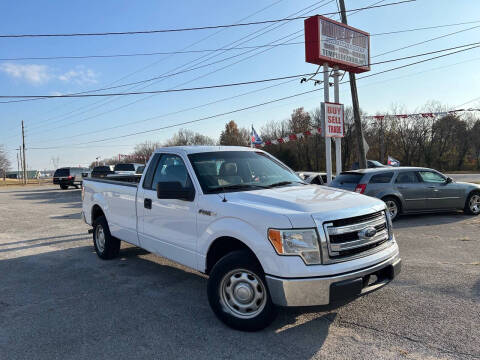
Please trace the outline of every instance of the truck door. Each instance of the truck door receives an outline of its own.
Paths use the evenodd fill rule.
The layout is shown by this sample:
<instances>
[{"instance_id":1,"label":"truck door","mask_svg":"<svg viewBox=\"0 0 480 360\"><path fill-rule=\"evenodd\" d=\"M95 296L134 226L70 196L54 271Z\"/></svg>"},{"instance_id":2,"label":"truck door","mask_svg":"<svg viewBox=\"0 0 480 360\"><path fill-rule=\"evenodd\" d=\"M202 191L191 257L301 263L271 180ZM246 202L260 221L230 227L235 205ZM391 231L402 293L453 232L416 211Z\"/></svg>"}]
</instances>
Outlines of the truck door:
<instances>
[{"instance_id":1,"label":"truck door","mask_svg":"<svg viewBox=\"0 0 480 360\"><path fill-rule=\"evenodd\" d=\"M196 203L196 198L192 201L177 199L157 199L157 186L162 186L163 183L179 182L183 189L193 189L193 184L187 168L182 158L178 154L157 154L157 159L152 159L143 184L139 188L137 198L137 206L139 237L141 246L150 251L190 267L196 268L196 244L197 240L196 223L197 208Z\"/></svg>"}]
</instances>

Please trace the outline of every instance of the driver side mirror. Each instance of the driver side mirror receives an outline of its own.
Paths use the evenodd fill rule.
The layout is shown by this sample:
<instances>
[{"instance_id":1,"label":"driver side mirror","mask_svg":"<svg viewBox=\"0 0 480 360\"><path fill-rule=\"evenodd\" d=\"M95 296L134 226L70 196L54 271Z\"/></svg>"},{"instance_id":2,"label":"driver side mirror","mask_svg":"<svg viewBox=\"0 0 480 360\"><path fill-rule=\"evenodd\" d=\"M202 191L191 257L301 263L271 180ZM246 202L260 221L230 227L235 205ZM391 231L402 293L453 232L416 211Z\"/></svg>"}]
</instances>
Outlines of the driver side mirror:
<instances>
[{"instance_id":1,"label":"driver side mirror","mask_svg":"<svg viewBox=\"0 0 480 360\"><path fill-rule=\"evenodd\" d=\"M159 182L157 185L157 199L175 199L187 201L193 201L195 196L195 191L193 187L187 188L182 187L181 183L177 181L170 182Z\"/></svg>"},{"instance_id":2,"label":"driver side mirror","mask_svg":"<svg viewBox=\"0 0 480 360\"><path fill-rule=\"evenodd\" d=\"M448 176L445 182L447 184L454 182L453 181L453 179L449 177Z\"/></svg>"}]
</instances>

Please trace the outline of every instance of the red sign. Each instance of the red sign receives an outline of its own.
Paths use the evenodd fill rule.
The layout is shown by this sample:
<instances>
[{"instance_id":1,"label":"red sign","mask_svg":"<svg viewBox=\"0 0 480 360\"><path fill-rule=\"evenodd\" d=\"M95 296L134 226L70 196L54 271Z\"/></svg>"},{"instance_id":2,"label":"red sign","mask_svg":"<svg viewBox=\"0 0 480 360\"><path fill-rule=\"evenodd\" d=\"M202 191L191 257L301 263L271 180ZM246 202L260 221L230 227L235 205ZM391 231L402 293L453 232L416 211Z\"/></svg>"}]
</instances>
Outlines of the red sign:
<instances>
[{"instance_id":1,"label":"red sign","mask_svg":"<svg viewBox=\"0 0 480 360\"><path fill-rule=\"evenodd\" d=\"M305 40L306 62L321 65L327 63L331 67L338 66L339 69L355 73L362 73L370 70L370 34L365 32L322 16L316 15L305 20L304 24L305 32Z\"/></svg>"},{"instance_id":2,"label":"red sign","mask_svg":"<svg viewBox=\"0 0 480 360\"><path fill-rule=\"evenodd\" d=\"M324 102L325 114L325 136L328 137L340 137L338 138L344 137L344 117L343 104Z\"/></svg>"}]
</instances>

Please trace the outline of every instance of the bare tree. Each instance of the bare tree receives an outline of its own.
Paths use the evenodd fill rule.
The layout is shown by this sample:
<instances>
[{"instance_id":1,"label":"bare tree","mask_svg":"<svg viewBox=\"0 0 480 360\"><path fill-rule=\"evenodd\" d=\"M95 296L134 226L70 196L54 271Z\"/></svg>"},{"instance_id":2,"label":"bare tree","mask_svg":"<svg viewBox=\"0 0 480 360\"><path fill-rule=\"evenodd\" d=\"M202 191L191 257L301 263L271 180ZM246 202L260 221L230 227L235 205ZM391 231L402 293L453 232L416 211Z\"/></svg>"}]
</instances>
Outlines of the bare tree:
<instances>
[{"instance_id":1,"label":"bare tree","mask_svg":"<svg viewBox=\"0 0 480 360\"><path fill-rule=\"evenodd\" d=\"M5 180L6 174L6 173L9 169L11 165L4 148L3 146L4 145L0 146L0 170L2 174L2 176Z\"/></svg>"},{"instance_id":2,"label":"bare tree","mask_svg":"<svg viewBox=\"0 0 480 360\"><path fill-rule=\"evenodd\" d=\"M148 161L151 155L157 148L161 147L161 144L159 142L151 141L146 141L144 142L136 145L134 149L132 156L133 157L138 161L137 159L139 159L139 161L144 162Z\"/></svg>"},{"instance_id":3,"label":"bare tree","mask_svg":"<svg viewBox=\"0 0 480 360\"><path fill-rule=\"evenodd\" d=\"M215 140L207 136L192 131L188 129L180 129L173 137L166 142L165 146L182 146L203 145L215 145Z\"/></svg>"}]
</instances>

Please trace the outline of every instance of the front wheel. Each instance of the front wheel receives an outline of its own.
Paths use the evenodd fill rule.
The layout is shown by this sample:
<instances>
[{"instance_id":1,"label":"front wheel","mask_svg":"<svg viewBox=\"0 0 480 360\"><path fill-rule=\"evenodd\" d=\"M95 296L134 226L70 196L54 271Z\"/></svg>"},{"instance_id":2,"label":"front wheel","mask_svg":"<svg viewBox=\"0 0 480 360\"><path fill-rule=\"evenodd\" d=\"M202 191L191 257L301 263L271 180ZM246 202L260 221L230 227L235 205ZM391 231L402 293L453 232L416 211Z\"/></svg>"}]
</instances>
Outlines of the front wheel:
<instances>
[{"instance_id":1,"label":"front wheel","mask_svg":"<svg viewBox=\"0 0 480 360\"><path fill-rule=\"evenodd\" d=\"M468 197L465 204L464 212L471 215L476 215L480 214L480 192L472 192Z\"/></svg>"},{"instance_id":2,"label":"front wheel","mask_svg":"<svg viewBox=\"0 0 480 360\"><path fill-rule=\"evenodd\" d=\"M209 277L207 290L209 303L216 316L227 325L237 330L250 331L255 331L260 330L268 326L276 317L277 310L271 299L265 280L264 273L258 261L247 251L235 251L222 258L213 268Z\"/></svg>"},{"instance_id":3,"label":"front wheel","mask_svg":"<svg viewBox=\"0 0 480 360\"><path fill-rule=\"evenodd\" d=\"M63 190L64 190L68 189L68 185L64 184L60 184L60 188Z\"/></svg>"},{"instance_id":4,"label":"front wheel","mask_svg":"<svg viewBox=\"0 0 480 360\"><path fill-rule=\"evenodd\" d=\"M385 203L391 219L393 221L397 219L401 209L399 201L395 198L389 196L382 199Z\"/></svg>"}]
</instances>

